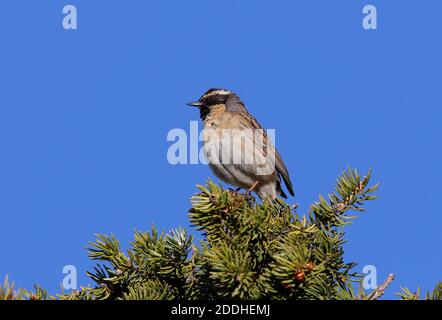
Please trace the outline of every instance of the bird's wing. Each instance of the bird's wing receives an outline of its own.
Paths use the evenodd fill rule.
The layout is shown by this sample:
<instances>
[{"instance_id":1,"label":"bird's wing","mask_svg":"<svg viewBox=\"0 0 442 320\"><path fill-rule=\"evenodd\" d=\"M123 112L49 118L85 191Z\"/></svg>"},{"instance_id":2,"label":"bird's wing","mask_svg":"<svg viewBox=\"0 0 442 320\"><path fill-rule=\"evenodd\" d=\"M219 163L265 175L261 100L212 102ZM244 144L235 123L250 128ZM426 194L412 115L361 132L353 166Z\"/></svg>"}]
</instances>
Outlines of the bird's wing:
<instances>
[{"instance_id":1,"label":"bird's wing","mask_svg":"<svg viewBox=\"0 0 442 320\"><path fill-rule=\"evenodd\" d=\"M261 129L263 133L264 139L264 144L267 146L264 150L264 156L268 159L273 157L267 157L267 152L273 149L275 154L275 167L278 174L277 178L279 186L277 186L282 196L286 196L285 195L281 188L280 184L279 177L283 177L282 178L290 194L290 195L294 196L294 192L292 182L291 182L288 170L276 148L272 147L268 148L271 141L268 136L266 132L254 117L246 111L245 112L241 112L241 116L240 120L242 128L246 128L251 126L254 129ZM255 157L256 155L256 148L255 150Z\"/></svg>"}]
</instances>

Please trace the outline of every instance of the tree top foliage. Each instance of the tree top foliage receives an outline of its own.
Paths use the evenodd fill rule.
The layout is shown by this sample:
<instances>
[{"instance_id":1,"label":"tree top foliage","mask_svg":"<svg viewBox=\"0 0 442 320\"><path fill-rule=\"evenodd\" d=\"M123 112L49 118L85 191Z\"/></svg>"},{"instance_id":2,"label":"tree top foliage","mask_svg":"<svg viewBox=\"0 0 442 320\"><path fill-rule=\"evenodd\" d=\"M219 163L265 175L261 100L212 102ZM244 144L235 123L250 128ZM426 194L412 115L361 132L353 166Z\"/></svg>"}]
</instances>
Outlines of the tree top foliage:
<instances>
[{"instance_id":1,"label":"tree top foliage","mask_svg":"<svg viewBox=\"0 0 442 320\"><path fill-rule=\"evenodd\" d=\"M366 176L360 176L356 170L348 169L337 180L335 190L326 197L320 196L305 214L299 214L297 206L289 204L278 198L271 202L258 203L253 196L223 188L209 180L204 186L198 186L199 192L192 197L189 218L194 228L202 233L202 238L198 241L186 229L178 228L167 233L158 231L154 226L150 232L135 231L130 247L124 253L116 236L97 234L97 240L88 244L89 259L97 261L96 267L87 274L96 283L95 287L83 287L79 290L52 296L39 286L33 291L17 290L6 280L0 291L0 299L53 299L76 300L113 299L283 299L378 299L393 279L393 275L382 285L367 294L360 285L362 276L355 271L356 263L344 261L345 227L353 221L355 212L364 211L364 203L376 199L378 184L370 185L371 170ZM433 291L426 294L424 299L442 299L442 282ZM403 299L420 299L420 293L405 289L398 295Z\"/></svg>"}]
</instances>

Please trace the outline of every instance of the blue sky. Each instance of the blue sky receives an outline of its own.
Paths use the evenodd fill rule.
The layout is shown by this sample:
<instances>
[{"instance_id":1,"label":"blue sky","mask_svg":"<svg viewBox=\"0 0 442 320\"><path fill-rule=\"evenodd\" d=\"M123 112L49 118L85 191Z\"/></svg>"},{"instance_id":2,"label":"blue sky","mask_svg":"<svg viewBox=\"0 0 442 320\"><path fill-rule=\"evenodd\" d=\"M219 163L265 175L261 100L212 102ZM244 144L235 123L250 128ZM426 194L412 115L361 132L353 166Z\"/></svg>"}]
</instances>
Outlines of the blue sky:
<instances>
[{"instance_id":1,"label":"blue sky","mask_svg":"<svg viewBox=\"0 0 442 320\"><path fill-rule=\"evenodd\" d=\"M376 265L380 283L391 271L397 275L386 296L391 299L401 286L431 288L442 279L442 257L440 246L441 209L438 203L442 192L441 147L442 2L436 0L418 1L256 1L225 1L221 4L202 0L180 1L40 1L6 0L0 4L0 155L0 192L1 236L0 279L6 274L20 286L30 288L35 282L56 293L63 278L63 265L76 265L81 285L93 284L84 273L94 265L88 260L84 246L95 238L94 233L115 233L125 247L132 238L133 229L149 230L152 224L167 230L179 226L188 227L187 209L196 184L204 183L211 174L205 165L170 165L167 160L167 133L174 128L189 129L189 121L198 119L198 113L184 105L211 87L223 87L236 91L264 127L276 129L277 146L291 173L301 214L319 195L332 191L337 176L349 165L364 172L373 167L373 182L380 182L379 199L366 206L368 211L347 228L346 260L359 262L358 271L365 265ZM78 30L65 31L62 27L62 7L73 3L78 9ZM362 6L375 4L378 11L378 31L362 29Z\"/></svg>"}]
</instances>

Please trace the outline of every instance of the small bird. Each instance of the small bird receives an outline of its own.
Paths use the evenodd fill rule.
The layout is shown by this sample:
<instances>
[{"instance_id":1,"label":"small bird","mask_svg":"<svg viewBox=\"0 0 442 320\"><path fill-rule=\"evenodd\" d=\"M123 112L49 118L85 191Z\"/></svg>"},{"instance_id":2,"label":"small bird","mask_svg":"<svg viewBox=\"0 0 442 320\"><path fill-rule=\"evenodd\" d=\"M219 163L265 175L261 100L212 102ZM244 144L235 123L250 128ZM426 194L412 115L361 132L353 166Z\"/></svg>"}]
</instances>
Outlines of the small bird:
<instances>
[{"instance_id":1,"label":"small bird","mask_svg":"<svg viewBox=\"0 0 442 320\"><path fill-rule=\"evenodd\" d=\"M238 95L231 91L218 88L211 88L198 101L189 103L188 106L199 107L200 115L204 125L202 136L204 154L209 166L215 175L225 182L236 187L246 189L249 193L253 191L263 200L272 200L279 195L287 199L281 185L281 177L290 195L294 196L294 193L288 170L280 156L273 145L266 132L252 115L248 111Z\"/></svg>"}]
</instances>

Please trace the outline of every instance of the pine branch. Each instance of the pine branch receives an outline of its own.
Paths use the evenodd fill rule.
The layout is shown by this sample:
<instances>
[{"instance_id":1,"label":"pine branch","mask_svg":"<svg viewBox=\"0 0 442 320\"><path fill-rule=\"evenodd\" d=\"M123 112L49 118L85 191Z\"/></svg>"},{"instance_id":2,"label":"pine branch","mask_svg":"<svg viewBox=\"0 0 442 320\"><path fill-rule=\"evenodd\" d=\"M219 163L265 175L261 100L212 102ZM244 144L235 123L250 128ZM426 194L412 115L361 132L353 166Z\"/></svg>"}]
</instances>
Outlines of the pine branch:
<instances>
[{"instance_id":1,"label":"pine branch","mask_svg":"<svg viewBox=\"0 0 442 320\"><path fill-rule=\"evenodd\" d=\"M371 175L371 168L365 177L360 177L357 172L357 170L348 168L348 170L343 172L337 180L336 191L328 195L328 201L321 195L319 201L312 205L309 214L311 220L326 226L332 227L343 226L350 223L350 220L354 218L354 216L349 216L345 213L351 210L358 211L365 211L362 207L365 201L375 200L378 196L371 195L378 189L379 184L369 187L368 185Z\"/></svg>"},{"instance_id":2,"label":"pine branch","mask_svg":"<svg viewBox=\"0 0 442 320\"><path fill-rule=\"evenodd\" d=\"M4 279L3 285L0 285L0 300L21 300L23 297L23 293L20 289L16 291L14 288L15 286L13 282L11 284L9 281L8 275L6 275Z\"/></svg>"},{"instance_id":3,"label":"pine branch","mask_svg":"<svg viewBox=\"0 0 442 320\"><path fill-rule=\"evenodd\" d=\"M355 263L344 260L345 227L355 217L350 215L350 211L362 212L365 202L377 198L374 194L379 185L370 186L371 169L365 177L359 176L356 170L348 169L337 180L335 191L328 195L327 199L321 196L306 215L299 215L297 206L291 206L280 199L259 203L252 196L223 188L209 180L205 186L198 186L199 191L191 200L192 207L189 211L189 217L194 228L202 233L202 239L197 243L186 229L178 228L167 233L158 231L154 226L150 232L134 231L134 238L127 249L123 251L115 235L96 235L96 242L89 242L89 258L98 262L87 274L96 283L95 287L86 287L67 293L63 292L56 298L64 300L85 300L206 299L350 299L367 300L380 298L393 279L392 274L383 285L367 295L361 286L361 275L354 271ZM37 286L34 292L15 291L7 281L0 289L0 299L56 299ZM441 299L442 283L426 295L426 299ZM400 296L404 299L419 299L419 291L415 294L404 288ZM360 281L358 292L353 291L353 283Z\"/></svg>"},{"instance_id":4,"label":"pine branch","mask_svg":"<svg viewBox=\"0 0 442 320\"><path fill-rule=\"evenodd\" d=\"M398 296L403 300L419 300L421 299L420 294L420 288L419 288L414 292L407 288L401 288L401 292L395 294ZM438 282L435 287L432 291L427 291L424 298L426 300L442 300L442 282Z\"/></svg>"}]
</instances>

